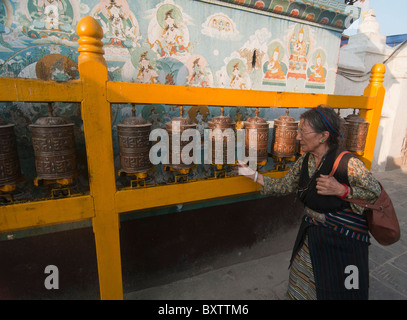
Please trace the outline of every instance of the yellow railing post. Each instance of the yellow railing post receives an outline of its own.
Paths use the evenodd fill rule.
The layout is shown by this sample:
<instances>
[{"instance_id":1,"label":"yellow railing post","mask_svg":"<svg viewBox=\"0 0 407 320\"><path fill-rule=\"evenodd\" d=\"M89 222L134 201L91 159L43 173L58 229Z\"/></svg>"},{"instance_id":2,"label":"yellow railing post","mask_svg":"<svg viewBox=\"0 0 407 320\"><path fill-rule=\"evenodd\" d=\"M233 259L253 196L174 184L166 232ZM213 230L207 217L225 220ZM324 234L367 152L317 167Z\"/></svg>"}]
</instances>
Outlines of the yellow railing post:
<instances>
[{"instance_id":1,"label":"yellow railing post","mask_svg":"<svg viewBox=\"0 0 407 320\"><path fill-rule=\"evenodd\" d=\"M103 35L102 29L98 22L91 17L87 16L78 23L77 28L80 55L78 62L80 76L83 86L82 117L83 121L89 172L90 193L94 200L95 214L93 221L93 229L95 237L101 299L123 299L123 292L119 230L119 219L118 214L115 210L115 194L116 190L114 170L113 148L111 126L111 107L106 98L106 88L108 77L102 41Z\"/></svg>"},{"instance_id":2,"label":"yellow railing post","mask_svg":"<svg viewBox=\"0 0 407 320\"><path fill-rule=\"evenodd\" d=\"M380 63L374 65L371 71L371 78L369 84L364 91L364 96L376 97L376 101L373 109L367 110L360 110L360 115L370 123L369 129L366 141L364 156L363 155L362 159L369 170L371 168L375 146L381 115L385 94L385 89L383 84L386 68L384 64Z\"/></svg>"}]
</instances>

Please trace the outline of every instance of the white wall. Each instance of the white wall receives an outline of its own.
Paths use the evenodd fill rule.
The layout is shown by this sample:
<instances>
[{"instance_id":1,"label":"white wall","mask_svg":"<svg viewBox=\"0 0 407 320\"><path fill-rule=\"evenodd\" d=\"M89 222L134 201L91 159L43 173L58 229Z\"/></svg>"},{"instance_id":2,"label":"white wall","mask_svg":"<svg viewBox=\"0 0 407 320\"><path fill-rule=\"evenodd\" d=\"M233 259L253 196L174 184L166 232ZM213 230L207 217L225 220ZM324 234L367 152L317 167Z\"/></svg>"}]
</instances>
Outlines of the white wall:
<instances>
[{"instance_id":1,"label":"white wall","mask_svg":"<svg viewBox=\"0 0 407 320\"><path fill-rule=\"evenodd\" d=\"M386 92L372 166L372 171L380 172L397 168L402 166L401 151L403 139L407 137L407 97L406 93L407 87L407 46L392 48L386 45L386 37L380 33L380 27L375 18L374 12L370 11L365 16L363 22L359 25L357 34L350 36L348 45L341 48L338 69L335 94L354 95L362 95L371 78L369 73L374 64L385 61L393 54L391 58L385 63L386 71L384 85Z\"/></svg>"}]
</instances>

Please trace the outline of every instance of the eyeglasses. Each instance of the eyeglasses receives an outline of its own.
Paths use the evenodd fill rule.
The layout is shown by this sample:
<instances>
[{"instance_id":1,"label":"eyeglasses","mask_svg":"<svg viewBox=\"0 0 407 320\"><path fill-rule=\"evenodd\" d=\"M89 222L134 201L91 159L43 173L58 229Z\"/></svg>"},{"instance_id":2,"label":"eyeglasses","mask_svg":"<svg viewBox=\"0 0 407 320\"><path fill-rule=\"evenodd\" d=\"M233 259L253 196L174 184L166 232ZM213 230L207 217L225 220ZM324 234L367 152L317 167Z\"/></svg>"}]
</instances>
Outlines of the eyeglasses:
<instances>
[{"instance_id":1,"label":"eyeglasses","mask_svg":"<svg viewBox=\"0 0 407 320\"><path fill-rule=\"evenodd\" d=\"M305 132L301 129L299 129L298 131L298 135L299 134L302 136L312 133L317 133L313 131Z\"/></svg>"}]
</instances>

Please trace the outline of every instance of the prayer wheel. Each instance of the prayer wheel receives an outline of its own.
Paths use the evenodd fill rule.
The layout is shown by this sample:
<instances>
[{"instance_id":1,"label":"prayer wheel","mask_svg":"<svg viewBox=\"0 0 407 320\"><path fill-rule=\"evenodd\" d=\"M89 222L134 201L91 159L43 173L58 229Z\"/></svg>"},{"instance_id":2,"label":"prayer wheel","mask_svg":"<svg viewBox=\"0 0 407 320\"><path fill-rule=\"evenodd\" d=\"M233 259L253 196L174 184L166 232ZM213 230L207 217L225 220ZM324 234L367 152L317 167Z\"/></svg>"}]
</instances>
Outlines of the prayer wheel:
<instances>
[{"instance_id":1,"label":"prayer wheel","mask_svg":"<svg viewBox=\"0 0 407 320\"><path fill-rule=\"evenodd\" d=\"M274 122L273 136L272 143L272 155L276 157L284 158L288 158L297 154L298 148L296 137L298 132L298 124L293 117L289 116L289 110L287 109L285 116L281 116L277 119Z\"/></svg>"},{"instance_id":2,"label":"prayer wheel","mask_svg":"<svg viewBox=\"0 0 407 320\"><path fill-rule=\"evenodd\" d=\"M130 175L134 174L137 175L146 176L148 171L153 168L153 166L149 158L149 154L152 144L149 140L152 124L149 123L140 116L135 116L135 108L133 104L132 116L125 119L119 124L117 125L118 131L118 139L120 154L120 163L121 169L120 171Z\"/></svg>"},{"instance_id":3,"label":"prayer wheel","mask_svg":"<svg viewBox=\"0 0 407 320\"><path fill-rule=\"evenodd\" d=\"M268 158L268 148L269 130L269 126L265 119L259 117L259 108L256 108L256 116L251 118L244 122L245 134L245 151L246 157L249 156L251 147L250 141L256 141L257 143L256 149L255 151L257 155L257 165L263 166L267 164Z\"/></svg>"},{"instance_id":4,"label":"prayer wheel","mask_svg":"<svg viewBox=\"0 0 407 320\"><path fill-rule=\"evenodd\" d=\"M22 176L18 154L17 149L17 145L16 138L14 130L14 124L10 124L6 123L3 119L0 119L0 186L14 185L21 181Z\"/></svg>"},{"instance_id":5,"label":"prayer wheel","mask_svg":"<svg viewBox=\"0 0 407 320\"><path fill-rule=\"evenodd\" d=\"M169 135L169 156L168 158L169 162L168 167L174 171L179 171L182 173L186 173L196 165L195 163L185 164L182 160L181 152L186 145L190 143L190 141L182 141L181 138L183 132L188 129L196 129L196 125L191 121L189 117L183 117L183 108L184 107L180 106L180 117L173 118L170 122L166 123L166 128ZM179 146L179 149L173 149L173 143ZM176 161L173 160L176 159Z\"/></svg>"},{"instance_id":6,"label":"prayer wheel","mask_svg":"<svg viewBox=\"0 0 407 320\"><path fill-rule=\"evenodd\" d=\"M77 174L77 164L75 148L74 125L59 117L54 117L52 113L52 107L49 103L49 116L40 118L33 124L29 126L32 134L32 140L35 157L35 164L38 180L47 180L70 179L74 178Z\"/></svg>"},{"instance_id":7,"label":"prayer wheel","mask_svg":"<svg viewBox=\"0 0 407 320\"><path fill-rule=\"evenodd\" d=\"M355 152L360 155L363 155L365 147L369 124L366 120L359 116L354 113L354 114L347 116L345 119L347 123L347 127L346 148L350 151Z\"/></svg>"},{"instance_id":8,"label":"prayer wheel","mask_svg":"<svg viewBox=\"0 0 407 320\"><path fill-rule=\"evenodd\" d=\"M343 137L343 138L339 136L338 139L338 144L341 146L346 148L347 133L348 129L348 124L346 120L344 118L340 117L340 109L338 109L338 114L340 121L340 126L339 130Z\"/></svg>"},{"instance_id":9,"label":"prayer wheel","mask_svg":"<svg viewBox=\"0 0 407 320\"><path fill-rule=\"evenodd\" d=\"M211 131L210 137L212 146L212 164L216 164L218 168L223 165L228 165L228 150L231 155L233 154L233 160L229 160L234 163L234 151L235 141L231 144L231 139L235 140L235 135L236 123L228 116L224 116L224 107L221 107L221 115L213 118L212 120L207 123ZM221 163L216 159L216 155L221 153L222 153ZM233 150L228 149L228 144L233 146Z\"/></svg>"}]
</instances>

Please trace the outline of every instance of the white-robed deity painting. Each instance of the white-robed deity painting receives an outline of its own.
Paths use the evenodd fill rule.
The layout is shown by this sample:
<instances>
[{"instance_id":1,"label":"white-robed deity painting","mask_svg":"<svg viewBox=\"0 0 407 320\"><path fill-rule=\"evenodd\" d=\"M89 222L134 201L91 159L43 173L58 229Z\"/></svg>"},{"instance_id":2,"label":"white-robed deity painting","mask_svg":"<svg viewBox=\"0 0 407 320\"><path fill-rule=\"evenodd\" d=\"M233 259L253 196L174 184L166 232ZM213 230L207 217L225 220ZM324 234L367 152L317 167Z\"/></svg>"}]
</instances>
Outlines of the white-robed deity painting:
<instances>
[{"instance_id":1,"label":"white-robed deity painting","mask_svg":"<svg viewBox=\"0 0 407 320\"><path fill-rule=\"evenodd\" d=\"M184 15L181 11L181 9L170 1L168 1L159 5L155 11L149 25L148 32L148 41L152 49L157 52L160 58L174 57L180 59L183 57L188 56L190 43L189 40L189 34L185 19Z\"/></svg>"}]
</instances>

